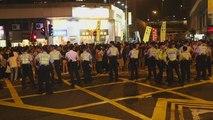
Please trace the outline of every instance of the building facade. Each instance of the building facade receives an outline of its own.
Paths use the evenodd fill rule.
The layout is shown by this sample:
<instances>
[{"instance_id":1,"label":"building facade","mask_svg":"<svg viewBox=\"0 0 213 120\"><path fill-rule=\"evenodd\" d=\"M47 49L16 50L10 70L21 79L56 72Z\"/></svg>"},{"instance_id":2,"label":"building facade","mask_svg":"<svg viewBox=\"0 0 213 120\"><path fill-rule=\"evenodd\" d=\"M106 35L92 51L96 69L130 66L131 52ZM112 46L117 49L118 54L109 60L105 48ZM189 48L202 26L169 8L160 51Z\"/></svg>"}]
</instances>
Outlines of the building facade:
<instances>
[{"instance_id":1,"label":"building facade","mask_svg":"<svg viewBox=\"0 0 213 120\"><path fill-rule=\"evenodd\" d=\"M29 45L29 40L32 35L36 35L36 39L39 44L66 44L67 40L73 43L104 43L117 40L122 42L125 26L125 16L124 11L110 4L86 3L83 4L78 2L61 2L59 3L33 4L18 4L4 5L0 5L0 37L1 47L6 46ZM49 34L50 30L49 25L52 25L52 35Z\"/></svg>"},{"instance_id":2,"label":"building facade","mask_svg":"<svg viewBox=\"0 0 213 120\"><path fill-rule=\"evenodd\" d=\"M203 35L203 39L212 39L213 37L213 1L211 0L197 0L193 2L192 3L192 7L190 13L190 29L193 34Z\"/></svg>"}]
</instances>

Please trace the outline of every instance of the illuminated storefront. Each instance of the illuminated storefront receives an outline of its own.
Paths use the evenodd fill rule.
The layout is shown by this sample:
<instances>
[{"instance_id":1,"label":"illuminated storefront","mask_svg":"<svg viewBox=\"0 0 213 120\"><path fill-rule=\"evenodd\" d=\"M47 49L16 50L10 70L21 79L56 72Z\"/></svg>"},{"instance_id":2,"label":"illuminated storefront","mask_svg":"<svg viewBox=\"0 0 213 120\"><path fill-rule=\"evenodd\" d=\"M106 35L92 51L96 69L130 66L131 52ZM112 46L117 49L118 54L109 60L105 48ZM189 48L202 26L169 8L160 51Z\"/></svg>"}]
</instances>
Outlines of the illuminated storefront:
<instances>
[{"instance_id":1,"label":"illuminated storefront","mask_svg":"<svg viewBox=\"0 0 213 120\"><path fill-rule=\"evenodd\" d=\"M53 26L53 40L52 44L66 44L68 40L72 43L79 43L77 44L84 43L108 43L109 41L113 41L119 37L119 41L124 39L123 38L123 33L124 29L125 17L123 11L113 6L112 5L112 10L111 10L107 8L98 8L78 7L73 7L72 10L72 17L68 18L53 18L51 19L51 23Z\"/></svg>"}]
</instances>

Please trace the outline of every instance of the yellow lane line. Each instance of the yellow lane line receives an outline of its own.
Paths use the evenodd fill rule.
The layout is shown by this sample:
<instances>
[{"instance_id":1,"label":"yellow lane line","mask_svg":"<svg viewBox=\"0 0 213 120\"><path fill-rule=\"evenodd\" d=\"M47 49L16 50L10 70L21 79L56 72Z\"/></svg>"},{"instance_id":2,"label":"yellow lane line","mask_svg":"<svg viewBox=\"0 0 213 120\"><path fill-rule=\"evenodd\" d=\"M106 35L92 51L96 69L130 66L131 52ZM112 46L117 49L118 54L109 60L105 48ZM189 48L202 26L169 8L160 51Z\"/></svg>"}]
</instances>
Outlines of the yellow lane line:
<instances>
[{"instance_id":1,"label":"yellow lane line","mask_svg":"<svg viewBox=\"0 0 213 120\"><path fill-rule=\"evenodd\" d=\"M184 120L183 110L183 106L182 105L178 105L178 110L179 116L179 120Z\"/></svg>"},{"instance_id":2,"label":"yellow lane line","mask_svg":"<svg viewBox=\"0 0 213 120\"><path fill-rule=\"evenodd\" d=\"M171 111L170 120L175 120L175 103L171 103Z\"/></svg>"},{"instance_id":3,"label":"yellow lane line","mask_svg":"<svg viewBox=\"0 0 213 120\"><path fill-rule=\"evenodd\" d=\"M152 115L152 120L165 120L166 118L167 105L167 101L168 100L164 99L159 98L154 109L153 116Z\"/></svg>"},{"instance_id":4,"label":"yellow lane line","mask_svg":"<svg viewBox=\"0 0 213 120\"><path fill-rule=\"evenodd\" d=\"M11 103L9 102L0 101L0 105L12 107L20 108L24 109L37 111L44 112L52 113L57 114L70 116L83 118L95 120L117 120L119 119L104 116L92 114L78 112L72 111L61 110L57 109L44 107L38 106L29 105L23 104L23 105Z\"/></svg>"},{"instance_id":5,"label":"yellow lane line","mask_svg":"<svg viewBox=\"0 0 213 120\"><path fill-rule=\"evenodd\" d=\"M9 80L5 80L5 82L10 92L10 93L16 104L23 104L23 103L16 90L13 86L11 82Z\"/></svg>"},{"instance_id":6,"label":"yellow lane line","mask_svg":"<svg viewBox=\"0 0 213 120\"><path fill-rule=\"evenodd\" d=\"M112 101L118 102L119 101L131 99L138 98L143 98L150 95L160 92L162 91L154 91L156 92L151 92L139 95L133 96L124 97L112 99ZM78 106L67 108L64 109L66 110L73 110L77 109L90 107L103 104L108 103L107 101L102 101L100 102L91 103L87 104Z\"/></svg>"},{"instance_id":7,"label":"yellow lane line","mask_svg":"<svg viewBox=\"0 0 213 120\"><path fill-rule=\"evenodd\" d=\"M64 110L73 110L85 108L99 105L107 103L106 101L100 101L102 102L97 102L83 105L73 107L67 108L62 109Z\"/></svg>"},{"instance_id":8,"label":"yellow lane line","mask_svg":"<svg viewBox=\"0 0 213 120\"><path fill-rule=\"evenodd\" d=\"M131 109L127 108L127 107L120 104L116 102L102 96L86 89L84 88L82 88L78 86L75 87L80 90L93 96L97 98L107 102L119 108L120 109L121 109L135 116L144 120L148 120L151 119L147 117ZM67 81L63 81L67 84L69 85L71 84Z\"/></svg>"},{"instance_id":9,"label":"yellow lane line","mask_svg":"<svg viewBox=\"0 0 213 120\"><path fill-rule=\"evenodd\" d=\"M90 86L84 87L87 88L94 88L106 86L118 84L125 83L125 81L120 81L122 82L118 82L108 83L102 84ZM44 96L46 94L34 94L30 95L20 96L20 98L27 98L40 96ZM79 89L69 89L67 90L55 91L54 94L63 93L72 91L76 91ZM0 99L0 100L7 101L7 100L11 100L14 98L3 98L5 99Z\"/></svg>"},{"instance_id":10,"label":"yellow lane line","mask_svg":"<svg viewBox=\"0 0 213 120\"><path fill-rule=\"evenodd\" d=\"M195 97L181 93L174 91L172 90L175 90L183 88L183 87L179 87L167 89L165 89L158 87L146 84L142 83L134 82L124 78L119 78L121 79L125 81L126 81L140 85L152 88L159 90L163 90L160 92L167 92L181 96L191 99L197 100L200 101L207 101L196 97ZM201 83L200 84L196 83L194 85L198 85L203 84L208 82L209 81L205 81ZM189 85L185 87L184 88L193 86L193 85Z\"/></svg>"}]
</instances>

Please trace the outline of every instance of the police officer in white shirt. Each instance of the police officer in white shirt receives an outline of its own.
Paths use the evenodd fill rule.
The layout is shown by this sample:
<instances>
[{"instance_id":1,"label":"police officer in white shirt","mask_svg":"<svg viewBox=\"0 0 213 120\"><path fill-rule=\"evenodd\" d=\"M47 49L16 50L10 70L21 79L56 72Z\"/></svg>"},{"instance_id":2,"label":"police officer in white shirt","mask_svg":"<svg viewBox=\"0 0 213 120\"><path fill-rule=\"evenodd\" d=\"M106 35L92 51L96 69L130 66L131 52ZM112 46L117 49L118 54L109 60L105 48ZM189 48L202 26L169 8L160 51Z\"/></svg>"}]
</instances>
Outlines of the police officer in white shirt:
<instances>
[{"instance_id":1,"label":"police officer in white shirt","mask_svg":"<svg viewBox=\"0 0 213 120\"><path fill-rule=\"evenodd\" d=\"M42 48L42 52L38 54L35 58L35 65L37 61L39 64L39 66L36 66L38 70L38 93L41 94L43 93L43 84L45 81L46 94L49 95L53 93L51 86L50 80L50 76L51 70L50 65L53 65L53 69L54 67L54 61L51 57L47 52L47 46L45 46Z\"/></svg>"},{"instance_id":2,"label":"police officer in white shirt","mask_svg":"<svg viewBox=\"0 0 213 120\"><path fill-rule=\"evenodd\" d=\"M49 53L52 58L53 58L54 62L55 70L57 74L58 78L58 82L61 86L63 82L62 83L61 72L61 57L62 57L60 52L57 50L57 46L50 46L50 48L51 52ZM52 78L53 84L55 80L54 79L54 72L52 69Z\"/></svg>"},{"instance_id":3,"label":"police officer in white shirt","mask_svg":"<svg viewBox=\"0 0 213 120\"><path fill-rule=\"evenodd\" d=\"M114 77L115 81L118 81L118 60L119 52L117 47L115 47L115 44L112 40L110 43L110 47L107 51L107 54L109 58L109 82L112 82L113 80L113 70L115 75Z\"/></svg>"},{"instance_id":4,"label":"police officer in white shirt","mask_svg":"<svg viewBox=\"0 0 213 120\"><path fill-rule=\"evenodd\" d=\"M82 67L84 75L84 83L87 84L92 82L92 78L91 74L92 70L91 71L92 63L92 57L90 53L89 53L87 48L84 44L82 47L83 53L81 53L80 58L82 65Z\"/></svg>"},{"instance_id":5,"label":"police officer in white shirt","mask_svg":"<svg viewBox=\"0 0 213 120\"><path fill-rule=\"evenodd\" d=\"M21 66L22 72L22 89L25 89L26 87L26 77L29 77L29 79L32 85L32 89L35 89L35 85L33 77L32 65L32 61L33 61L32 57L29 53L28 55L28 48L24 47L26 48L23 48L23 52L19 57L19 61Z\"/></svg>"},{"instance_id":6,"label":"police officer in white shirt","mask_svg":"<svg viewBox=\"0 0 213 120\"><path fill-rule=\"evenodd\" d=\"M75 88L73 87L75 87L75 83L76 83L74 80L73 73L75 73L75 75L77 78L77 83L80 84L81 84L79 73L79 66L78 68L79 57L78 53L73 50L74 48L75 47L71 44L69 47L70 49L71 50L67 52L65 56L65 57L68 61L68 66L69 72L71 83L71 87Z\"/></svg>"},{"instance_id":7,"label":"police officer in white shirt","mask_svg":"<svg viewBox=\"0 0 213 120\"><path fill-rule=\"evenodd\" d=\"M208 79L206 75L206 66L207 65L203 64L207 62L207 55L208 49L204 41L200 40L198 43L198 47L195 49L196 57L196 62L197 72L197 76L196 80L198 80L199 82L201 73L202 71L202 75L203 79L206 79L204 80Z\"/></svg>"},{"instance_id":8,"label":"police officer in white shirt","mask_svg":"<svg viewBox=\"0 0 213 120\"><path fill-rule=\"evenodd\" d=\"M139 59L138 60L139 55L139 51L140 50L136 49L136 44L134 44L132 45L133 49L129 52L130 61L131 73L130 78L131 80L136 79L138 79L138 73Z\"/></svg>"}]
</instances>

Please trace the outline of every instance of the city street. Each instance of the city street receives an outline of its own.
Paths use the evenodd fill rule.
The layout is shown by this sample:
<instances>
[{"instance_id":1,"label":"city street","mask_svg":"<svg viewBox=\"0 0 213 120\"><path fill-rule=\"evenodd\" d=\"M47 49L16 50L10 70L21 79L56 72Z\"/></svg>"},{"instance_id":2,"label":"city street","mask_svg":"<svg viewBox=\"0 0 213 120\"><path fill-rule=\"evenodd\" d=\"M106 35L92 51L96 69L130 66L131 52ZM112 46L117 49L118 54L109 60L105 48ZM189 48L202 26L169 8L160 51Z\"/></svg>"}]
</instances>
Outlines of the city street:
<instances>
[{"instance_id":1,"label":"city street","mask_svg":"<svg viewBox=\"0 0 213 120\"><path fill-rule=\"evenodd\" d=\"M208 80L202 80L199 82L192 80L184 86L179 86L176 81L172 87L168 87L167 85L159 85L145 81L147 70L140 70L140 79L133 81L128 79L129 73L127 72L120 72L119 75L120 76L119 81L109 83L107 74L95 75L92 85L88 85L76 86L75 90L69 87L70 83L67 75L64 75L64 85L55 87L54 94L50 95L41 94L43 95L36 94L37 90L31 90L30 85L26 90L22 90L19 82L12 83L8 80L5 81L5 89L0 91L0 109L1 120L27 120L31 119L40 120L81 120L86 119L109 120L117 120L115 119L130 120L148 119L159 120L209 120L213 119L212 113L213 111L213 99L212 95L213 87L213 77ZM194 68L192 71L192 78L196 77Z\"/></svg>"}]
</instances>

